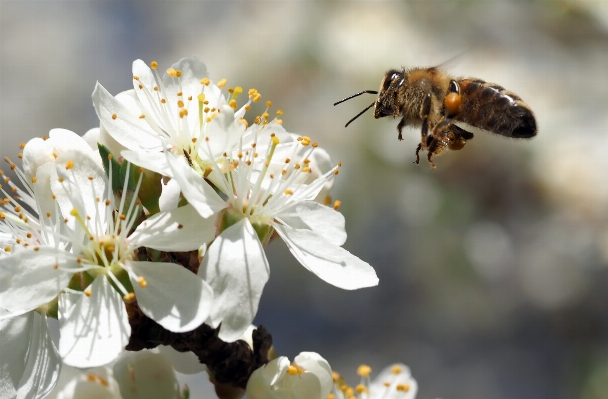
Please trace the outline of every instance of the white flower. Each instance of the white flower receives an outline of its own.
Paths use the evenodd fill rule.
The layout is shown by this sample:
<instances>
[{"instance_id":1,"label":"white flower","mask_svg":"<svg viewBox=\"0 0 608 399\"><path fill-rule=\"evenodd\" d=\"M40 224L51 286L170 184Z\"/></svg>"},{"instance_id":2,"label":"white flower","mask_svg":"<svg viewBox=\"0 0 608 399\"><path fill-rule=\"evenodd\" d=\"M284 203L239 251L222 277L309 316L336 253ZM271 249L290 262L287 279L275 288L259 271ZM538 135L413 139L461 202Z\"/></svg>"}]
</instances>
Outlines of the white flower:
<instances>
[{"instance_id":1,"label":"white flower","mask_svg":"<svg viewBox=\"0 0 608 399\"><path fill-rule=\"evenodd\" d=\"M285 242L292 253L303 266L327 282L343 289L356 289L375 285L379 282L373 268L341 247L346 239L343 215L330 208L313 201L327 182L338 172L338 166L308 184L301 183L311 171L307 163L317 144L306 138L280 146L278 137L272 135L264 151L253 143L250 148L239 150L236 161L214 166L218 177L217 186L227 198L223 198L214 192L206 192L203 188L206 184L202 176L194 171L184 160L167 156L169 164L185 198L203 217L210 209L215 213L222 212L219 227L220 234L208 249L198 273L214 288L215 297L211 315L207 323L213 327L221 326L219 337L228 342L238 339L252 322L257 310L261 294L269 276L269 267L263 248L275 230ZM296 157L303 147L307 147L305 157ZM220 173L220 168L231 173Z\"/></svg>"},{"instance_id":2,"label":"white flower","mask_svg":"<svg viewBox=\"0 0 608 399\"><path fill-rule=\"evenodd\" d=\"M286 357L278 357L253 372L247 384L246 393L246 399L326 399L332 388L332 371L326 360L316 353L310 352L301 352L294 360L292 365Z\"/></svg>"},{"instance_id":3,"label":"white flower","mask_svg":"<svg viewBox=\"0 0 608 399\"><path fill-rule=\"evenodd\" d=\"M125 352L113 366L113 375L119 386L123 399L145 399L152 398L175 399L180 398L180 391L176 376L170 362L159 353L144 350L137 352Z\"/></svg>"},{"instance_id":4,"label":"white flower","mask_svg":"<svg viewBox=\"0 0 608 399\"><path fill-rule=\"evenodd\" d=\"M0 363L0 393L2 397L11 398L15 397L32 399L43 398L53 389L57 381L61 367L61 360L51 339L47 325L46 316L33 312L13 316L1 310L0 312L0 335L1 350Z\"/></svg>"},{"instance_id":5,"label":"white flower","mask_svg":"<svg viewBox=\"0 0 608 399\"><path fill-rule=\"evenodd\" d=\"M102 168L86 153L71 150L59 155L54 161L38 166L33 181L34 204L40 203L38 194L46 200L37 207L50 209L43 218L44 224L26 216L0 214L0 223L12 238L16 232L23 236L16 237L0 269L0 302L10 312L32 310L54 298L67 287L74 273L80 272L80 278L73 281L78 291L60 295L59 306L61 331L60 353L66 364L82 367L90 367L107 363L116 357L127 343L130 333L124 302L137 298L139 306L145 314L169 330L176 332L190 331L203 323L208 316L213 295L212 289L201 279L182 267L172 263L136 262L136 249L141 246L170 251L184 251L198 249L202 241L213 239L213 228L190 205L154 215L129 234L135 222L141 216L141 207L127 202L125 193L119 204L115 204L111 187Z\"/></svg>"},{"instance_id":6,"label":"white flower","mask_svg":"<svg viewBox=\"0 0 608 399\"><path fill-rule=\"evenodd\" d=\"M61 391L57 393L57 399L122 399L117 382L114 380L112 370L108 367L97 367L78 375L69 382L66 385Z\"/></svg>"},{"instance_id":7,"label":"white flower","mask_svg":"<svg viewBox=\"0 0 608 399\"><path fill-rule=\"evenodd\" d=\"M333 397L337 399L348 399L352 398L363 399L414 399L417 393L418 387L416 380L411 375L410 369L406 366L400 363L396 363L385 368L374 380L370 382L371 367L365 365L359 366L357 372L361 377L361 382L355 388L347 386L337 373L334 373L334 380L335 384L333 392Z\"/></svg>"}]
</instances>

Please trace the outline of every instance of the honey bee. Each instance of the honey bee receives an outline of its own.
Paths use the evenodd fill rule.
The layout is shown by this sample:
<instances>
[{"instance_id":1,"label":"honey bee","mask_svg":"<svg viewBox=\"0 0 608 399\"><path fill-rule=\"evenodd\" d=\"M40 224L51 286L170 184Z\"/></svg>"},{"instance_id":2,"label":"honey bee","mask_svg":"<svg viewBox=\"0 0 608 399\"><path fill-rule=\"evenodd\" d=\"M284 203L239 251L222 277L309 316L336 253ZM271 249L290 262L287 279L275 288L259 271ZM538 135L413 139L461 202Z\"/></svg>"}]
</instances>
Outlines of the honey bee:
<instances>
[{"instance_id":1,"label":"honey bee","mask_svg":"<svg viewBox=\"0 0 608 399\"><path fill-rule=\"evenodd\" d=\"M459 78L453 77L436 67L401 70L391 69L385 75L381 83L379 91L365 90L335 103L334 106L350 99L366 93L379 95L375 101L349 121L345 127L371 108L375 106L374 115L376 119L387 116L403 116L397 126L398 132L398 140L402 140L402 129L407 126L421 126L421 140L416 150L416 164L419 164L419 154L421 150L428 152L427 158L432 167L436 167L431 157L441 154L445 149L460 150L465 146L466 142L475 136L467 129L467 125L497 134L518 139L535 137L537 130L535 118L530 108L520 97L498 85L475 78ZM461 122L460 126L455 122Z\"/></svg>"}]
</instances>

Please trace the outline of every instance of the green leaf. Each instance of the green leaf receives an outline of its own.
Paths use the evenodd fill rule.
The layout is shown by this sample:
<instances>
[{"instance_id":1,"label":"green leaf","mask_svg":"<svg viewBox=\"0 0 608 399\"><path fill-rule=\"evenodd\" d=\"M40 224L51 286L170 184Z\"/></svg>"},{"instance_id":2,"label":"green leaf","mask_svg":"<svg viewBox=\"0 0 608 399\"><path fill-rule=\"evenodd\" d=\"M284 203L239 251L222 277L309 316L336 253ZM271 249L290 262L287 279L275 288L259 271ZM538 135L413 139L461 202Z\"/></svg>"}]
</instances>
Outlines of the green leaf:
<instances>
[{"instance_id":1,"label":"green leaf","mask_svg":"<svg viewBox=\"0 0 608 399\"><path fill-rule=\"evenodd\" d=\"M113 193L117 193L118 190L122 188L120 177L120 172L121 166L116 159L116 158L110 151L107 147L100 143L98 143L98 147L102 160L103 166L107 176L111 178L112 184L112 189ZM112 172L112 176L110 177L110 169Z\"/></svg>"}]
</instances>

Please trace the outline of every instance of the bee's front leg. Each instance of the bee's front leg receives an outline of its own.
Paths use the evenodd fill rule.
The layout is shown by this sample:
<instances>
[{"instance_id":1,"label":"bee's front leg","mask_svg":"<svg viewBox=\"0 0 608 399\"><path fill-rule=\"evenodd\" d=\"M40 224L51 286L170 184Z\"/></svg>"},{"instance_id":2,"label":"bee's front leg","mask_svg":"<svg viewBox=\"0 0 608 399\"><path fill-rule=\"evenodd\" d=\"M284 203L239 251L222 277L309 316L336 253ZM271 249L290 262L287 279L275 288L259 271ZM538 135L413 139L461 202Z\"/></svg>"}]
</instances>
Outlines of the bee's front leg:
<instances>
[{"instance_id":1,"label":"bee's front leg","mask_svg":"<svg viewBox=\"0 0 608 399\"><path fill-rule=\"evenodd\" d=\"M402 133L403 128L407 125L405 117L403 117L400 121L397 127L398 129L398 140L401 141L403 140Z\"/></svg>"}]
</instances>

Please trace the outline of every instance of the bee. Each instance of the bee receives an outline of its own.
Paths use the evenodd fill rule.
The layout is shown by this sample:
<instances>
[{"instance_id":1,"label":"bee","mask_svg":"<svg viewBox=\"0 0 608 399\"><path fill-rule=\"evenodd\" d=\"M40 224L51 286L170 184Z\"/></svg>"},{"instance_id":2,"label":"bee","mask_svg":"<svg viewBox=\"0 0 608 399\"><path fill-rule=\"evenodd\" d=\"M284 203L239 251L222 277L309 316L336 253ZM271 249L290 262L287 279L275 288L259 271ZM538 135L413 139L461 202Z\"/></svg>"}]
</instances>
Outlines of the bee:
<instances>
[{"instance_id":1,"label":"bee","mask_svg":"<svg viewBox=\"0 0 608 399\"><path fill-rule=\"evenodd\" d=\"M436 67L397 70L393 68L387 72L382 80L379 91L365 90L334 103L334 106L363 94L377 94L376 100L348 122L345 127L371 108L375 106L374 115L376 119L387 116L402 117L397 126L398 132L398 140L402 140L402 129L407 126L421 126L421 140L416 150L416 165L420 161L419 151L427 151L428 162L435 168L432 158L447 149L454 150L461 150L474 135L466 125L504 136L520 139L535 137L537 130L536 121L531 109L520 97L498 85L475 78L459 78L453 77Z\"/></svg>"}]
</instances>

